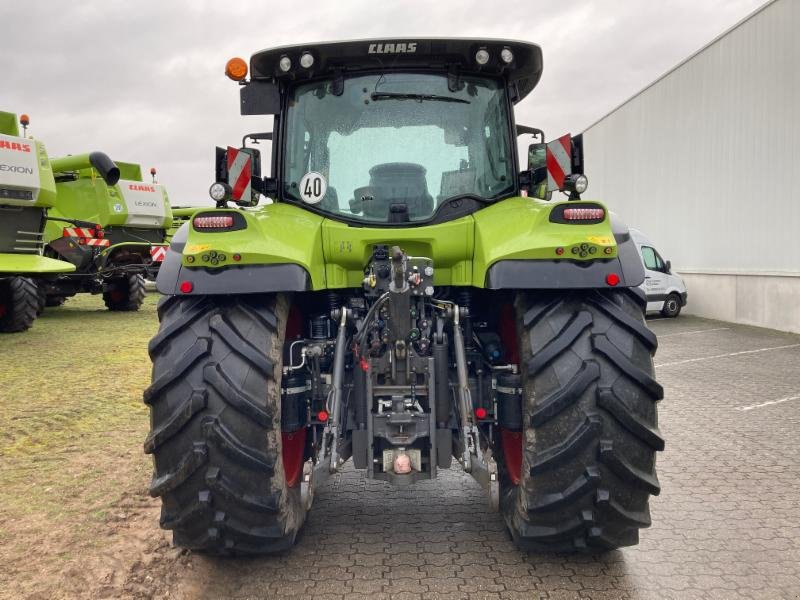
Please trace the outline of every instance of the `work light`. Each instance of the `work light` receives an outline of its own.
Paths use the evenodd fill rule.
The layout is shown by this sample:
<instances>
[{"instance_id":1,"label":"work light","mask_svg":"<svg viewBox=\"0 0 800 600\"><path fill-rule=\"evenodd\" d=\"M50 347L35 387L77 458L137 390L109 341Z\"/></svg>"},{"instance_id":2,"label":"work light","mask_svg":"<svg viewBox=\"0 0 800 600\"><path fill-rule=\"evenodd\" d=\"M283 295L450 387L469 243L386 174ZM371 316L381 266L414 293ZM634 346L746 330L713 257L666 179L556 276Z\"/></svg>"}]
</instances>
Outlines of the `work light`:
<instances>
[{"instance_id":1,"label":"work light","mask_svg":"<svg viewBox=\"0 0 800 600\"><path fill-rule=\"evenodd\" d=\"M300 60L300 64L303 68L307 69L313 66L314 62L314 58L312 54L308 52L306 52L301 55Z\"/></svg>"},{"instance_id":2,"label":"work light","mask_svg":"<svg viewBox=\"0 0 800 600\"><path fill-rule=\"evenodd\" d=\"M210 196L213 200L217 201L221 201L226 200L229 196L230 191L230 187L226 184L222 182L215 182L210 186L209 191Z\"/></svg>"},{"instance_id":3,"label":"work light","mask_svg":"<svg viewBox=\"0 0 800 600\"><path fill-rule=\"evenodd\" d=\"M484 65L488 63L490 58L489 52L485 49L479 49L476 53L475 58L476 62L480 65Z\"/></svg>"}]
</instances>

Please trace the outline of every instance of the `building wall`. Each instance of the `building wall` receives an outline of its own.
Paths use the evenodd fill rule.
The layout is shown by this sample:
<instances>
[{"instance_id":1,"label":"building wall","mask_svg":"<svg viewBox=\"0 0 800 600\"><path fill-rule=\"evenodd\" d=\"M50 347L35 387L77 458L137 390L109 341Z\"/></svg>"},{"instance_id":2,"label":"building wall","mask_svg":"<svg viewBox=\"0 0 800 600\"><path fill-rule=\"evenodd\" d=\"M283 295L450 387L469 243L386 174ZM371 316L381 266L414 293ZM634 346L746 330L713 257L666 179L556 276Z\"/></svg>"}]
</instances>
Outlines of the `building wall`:
<instances>
[{"instance_id":1,"label":"building wall","mask_svg":"<svg viewBox=\"0 0 800 600\"><path fill-rule=\"evenodd\" d=\"M800 1L774 0L584 131L586 170L591 185L585 197L603 200L630 225L647 233L679 272L685 273L690 295L689 313L800 332L800 167L800 23Z\"/></svg>"}]
</instances>

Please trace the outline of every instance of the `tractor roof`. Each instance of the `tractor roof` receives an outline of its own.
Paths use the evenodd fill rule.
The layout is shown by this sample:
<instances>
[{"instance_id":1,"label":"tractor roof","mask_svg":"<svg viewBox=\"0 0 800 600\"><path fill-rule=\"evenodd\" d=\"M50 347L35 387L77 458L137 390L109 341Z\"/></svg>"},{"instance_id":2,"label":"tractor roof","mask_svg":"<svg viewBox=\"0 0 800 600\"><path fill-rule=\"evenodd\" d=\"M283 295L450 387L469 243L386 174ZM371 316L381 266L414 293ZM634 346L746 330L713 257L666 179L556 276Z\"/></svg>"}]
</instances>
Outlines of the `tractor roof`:
<instances>
[{"instance_id":1,"label":"tractor roof","mask_svg":"<svg viewBox=\"0 0 800 600\"><path fill-rule=\"evenodd\" d=\"M543 68L541 47L528 42L487 39L430 38L400 38L315 43L280 47L257 52L250 58L250 71L253 79L276 79L280 81L289 81L369 70L425 70L479 75L504 76L517 85L518 94L517 101L525 97L538 84ZM307 53L313 57L313 64L307 68L301 65L301 56ZM488 52L488 61L482 64L477 63L476 54L481 50ZM511 50L512 58L508 64L502 60L501 54L504 49ZM285 56L291 61L288 71L281 70L280 62Z\"/></svg>"}]
</instances>

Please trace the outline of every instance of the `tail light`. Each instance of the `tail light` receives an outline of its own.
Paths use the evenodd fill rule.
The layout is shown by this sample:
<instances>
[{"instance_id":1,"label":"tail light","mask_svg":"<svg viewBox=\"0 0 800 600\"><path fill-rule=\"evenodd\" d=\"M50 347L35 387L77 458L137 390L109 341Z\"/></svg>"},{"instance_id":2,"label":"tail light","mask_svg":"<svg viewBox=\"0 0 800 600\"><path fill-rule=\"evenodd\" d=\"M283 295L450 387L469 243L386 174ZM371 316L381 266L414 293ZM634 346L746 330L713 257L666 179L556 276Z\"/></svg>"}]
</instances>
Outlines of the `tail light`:
<instances>
[{"instance_id":1,"label":"tail light","mask_svg":"<svg viewBox=\"0 0 800 600\"><path fill-rule=\"evenodd\" d=\"M550 214L549 221L553 223L587 225L600 223L604 221L606 217L606 212L604 207L596 203L571 201L558 205L554 206Z\"/></svg>"},{"instance_id":2,"label":"tail light","mask_svg":"<svg viewBox=\"0 0 800 600\"><path fill-rule=\"evenodd\" d=\"M197 229L227 229L233 226L234 222L233 216L229 215L218 215L214 216L201 216L193 218L193 226Z\"/></svg>"},{"instance_id":3,"label":"tail light","mask_svg":"<svg viewBox=\"0 0 800 600\"><path fill-rule=\"evenodd\" d=\"M207 232L220 231L233 231L246 229L247 225L245 218L240 211L206 211L197 213L191 219L193 227L196 231L203 231Z\"/></svg>"},{"instance_id":4,"label":"tail light","mask_svg":"<svg viewBox=\"0 0 800 600\"><path fill-rule=\"evenodd\" d=\"M563 218L568 221L583 221L592 220L590 221L602 220L605 216L605 212L603 208L566 208L563 212Z\"/></svg>"}]
</instances>

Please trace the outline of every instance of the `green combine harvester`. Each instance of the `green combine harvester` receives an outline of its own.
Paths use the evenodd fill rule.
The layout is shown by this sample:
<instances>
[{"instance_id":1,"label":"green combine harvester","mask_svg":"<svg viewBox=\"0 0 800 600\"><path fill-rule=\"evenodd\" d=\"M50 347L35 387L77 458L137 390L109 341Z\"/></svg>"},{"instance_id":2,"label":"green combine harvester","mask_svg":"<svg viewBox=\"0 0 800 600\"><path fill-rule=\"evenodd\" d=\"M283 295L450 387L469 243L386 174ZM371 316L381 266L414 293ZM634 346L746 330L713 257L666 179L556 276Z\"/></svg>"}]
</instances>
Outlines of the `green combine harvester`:
<instances>
[{"instance_id":1,"label":"green combine harvester","mask_svg":"<svg viewBox=\"0 0 800 600\"><path fill-rule=\"evenodd\" d=\"M107 164L98 160L96 154L84 154L51 160L58 194L45 231L45 255L69 262L76 267L75 272L42 283L40 287L47 306L59 306L69 297L79 293L102 293L105 304L112 311L137 311L145 296L145 276L154 277L166 253L167 244L166 233L173 223L166 189L161 184L143 181L141 165L121 162ZM108 170L114 170L117 179L111 181L106 178ZM155 169L151 169L151 174L155 180Z\"/></svg>"},{"instance_id":2,"label":"green combine harvester","mask_svg":"<svg viewBox=\"0 0 800 600\"><path fill-rule=\"evenodd\" d=\"M566 136L546 142L538 129L515 124L513 109L537 86L543 67L540 46L524 42L477 39L400 39L311 44L270 49L227 63L226 75L239 82L242 114L274 116L272 130L247 136L273 142L271 173L262 177L257 148L217 148L215 181L209 190L218 207L198 210L176 232L158 276L160 330L151 341L152 383L144 394L153 426L143 448L155 458L150 494L162 498L161 524L180 546L224 555L277 552L293 545L319 486L349 460L369 478L403 487L434 478L455 461L486 490L489 508L500 511L519 548L534 551L601 551L638 543L639 530L650 525L649 497L660 492L654 461L665 443L658 430L656 404L663 394L652 367L658 340L644 323L643 268L626 226L600 202L580 198L586 189L581 138ZM530 149L528 169L518 170L517 135L540 136ZM273 202L253 208L261 194Z\"/></svg>"},{"instance_id":3,"label":"green combine harvester","mask_svg":"<svg viewBox=\"0 0 800 600\"><path fill-rule=\"evenodd\" d=\"M190 219L191 216L201 208L199 207L173 207L171 208L172 216L172 223L167 231L165 240L168 244L171 242L172 238L179 228Z\"/></svg>"},{"instance_id":4,"label":"green combine harvester","mask_svg":"<svg viewBox=\"0 0 800 600\"><path fill-rule=\"evenodd\" d=\"M48 209L55 205L56 187L49 159L43 143L20 135L16 114L0 111L0 332L19 332L29 329L40 310L38 286L36 282L74 271L75 267L71 263L43 256L43 235ZM27 115L22 115L19 120L25 129L29 123Z\"/></svg>"}]
</instances>

